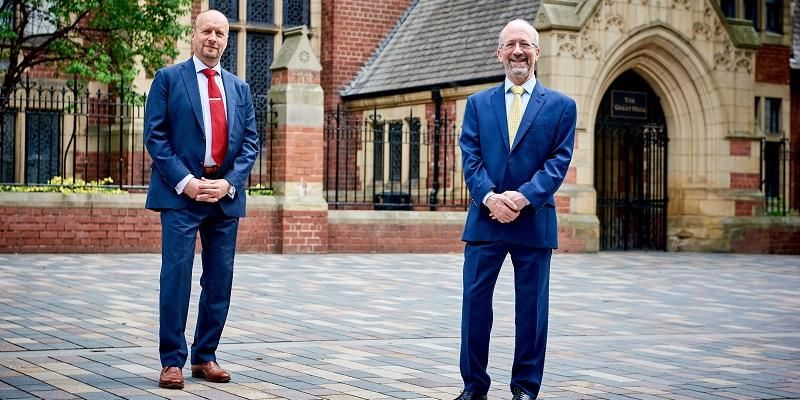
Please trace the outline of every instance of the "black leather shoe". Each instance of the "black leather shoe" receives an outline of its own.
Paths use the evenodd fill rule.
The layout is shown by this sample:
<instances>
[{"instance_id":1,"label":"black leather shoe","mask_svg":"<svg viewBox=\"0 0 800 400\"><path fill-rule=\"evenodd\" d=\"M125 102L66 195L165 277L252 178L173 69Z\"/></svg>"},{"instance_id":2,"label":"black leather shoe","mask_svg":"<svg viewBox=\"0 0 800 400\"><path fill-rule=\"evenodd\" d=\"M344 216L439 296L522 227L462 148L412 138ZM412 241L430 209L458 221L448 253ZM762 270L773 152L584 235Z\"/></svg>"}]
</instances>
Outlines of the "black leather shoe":
<instances>
[{"instance_id":1,"label":"black leather shoe","mask_svg":"<svg viewBox=\"0 0 800 400\"><path fill-rule=\"evenodd\" d=\"M512 400L533 400L533 398L529 395L520 389L515 387L512 391L513 395Z\"/></svg>"},{"instance_id":2,"label":"black leather shoe","mask_svg":"<svg viewBox=\"0 0 800 400\"><path fill-rule=\"evenodd\" d=\"M484 394L478 394L465 390L454 400L487 400L487 396Z\"/></svg>"}]
</instances>

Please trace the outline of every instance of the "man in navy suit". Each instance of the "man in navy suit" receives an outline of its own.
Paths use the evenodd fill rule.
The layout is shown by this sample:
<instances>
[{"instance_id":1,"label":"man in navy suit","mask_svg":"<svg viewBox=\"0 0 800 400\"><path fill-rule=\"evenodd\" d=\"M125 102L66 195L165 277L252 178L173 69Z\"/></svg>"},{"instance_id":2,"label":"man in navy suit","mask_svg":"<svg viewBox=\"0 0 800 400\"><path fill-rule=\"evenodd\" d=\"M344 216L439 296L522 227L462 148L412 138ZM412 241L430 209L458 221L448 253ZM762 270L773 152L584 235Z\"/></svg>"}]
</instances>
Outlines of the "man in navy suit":
<instances>
[{"instance_id":1,"label":"man in navy suit","mask_svg":"<svg viewBox=\"0 0 800 400\"><path fill-rule=\"evenodd\" d=\"M545 87L535 79L534 67L540 53L538 32L525 20L513 20L501 30L496 56L505 68L505 83L469 96L466 106L460 142L465 180L472 198L462 239L466 242L463 272L463 292L460 367L465 389L456 400L485 400L491 381L486 371L492 318L492 296L498 275L506 256L510 254L514 269L516 329L515 351L510 385L514 400L534 399L538 395L543 373L547 333L549 277L551 252L557 245L558 230L553 195L562 183L571 160L576 122L576 104L571 98Z\"/></svg>"},{"instance_id":2,"label":"man in navy suit","mask_svg":"<svg viewBox=\"0 0 800 400\"><path fill-rule=\"evenodd\" d=\"M200 279L201 291L196 328L191 351L192 375L214 382L228 382L231 376L217 364L215 354L229 309L235 250L239 218L245 215L245 185L258 152L254 109L249 85L221 68L219 62L227 43L229 26L224 14L208 9L197 16L191 37L193 56L190 60L158 70L147 99L145 118L145 145L152 159L152 173L145 208L160 211L162 230L162 260L160 280L160 356L162 367L158 386L180 390L185 385L182 370L188 355L184 334L190 297L192 270L197 232L201 237L203 271Z\"/></svg>"}]
</instances>

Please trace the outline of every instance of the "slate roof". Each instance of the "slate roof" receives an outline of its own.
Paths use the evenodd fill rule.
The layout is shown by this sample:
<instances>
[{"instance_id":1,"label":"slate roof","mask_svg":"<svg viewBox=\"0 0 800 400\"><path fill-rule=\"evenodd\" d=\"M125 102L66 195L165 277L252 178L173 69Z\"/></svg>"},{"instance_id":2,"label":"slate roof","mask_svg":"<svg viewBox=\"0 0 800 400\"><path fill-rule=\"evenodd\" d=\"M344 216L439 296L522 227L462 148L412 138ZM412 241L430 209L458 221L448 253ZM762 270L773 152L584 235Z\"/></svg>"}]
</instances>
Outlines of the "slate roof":
<instances>
[{"instance_id":1,"label":"slate roof","mask_svg":"<svg viewBox=\"0 0 800 400\"><path fill-rule=\"evenodd\" d=\"M793 47L792 45L791 68L794 69L800 69L800 2L794 1L794 9L792 35L793 41L792 39Z\"/></svg>"},{"instance_id":2,"label":"slate roof","mask_svg":"<svg viewBox=\"0 0 800 400\"><path fill-rule=\"evenodd\" d=\"M373 57L351 83L341 93L343 97L368 97L392 93L422 90L436 86L445 87L461 83L488 81L500 81L504 75L502 67L494 55L500 31L507 22L518 17L533 22L541 0L417 0L405 17L400 19L399 24L389 35Z\"/></svg>"}]
</instances>

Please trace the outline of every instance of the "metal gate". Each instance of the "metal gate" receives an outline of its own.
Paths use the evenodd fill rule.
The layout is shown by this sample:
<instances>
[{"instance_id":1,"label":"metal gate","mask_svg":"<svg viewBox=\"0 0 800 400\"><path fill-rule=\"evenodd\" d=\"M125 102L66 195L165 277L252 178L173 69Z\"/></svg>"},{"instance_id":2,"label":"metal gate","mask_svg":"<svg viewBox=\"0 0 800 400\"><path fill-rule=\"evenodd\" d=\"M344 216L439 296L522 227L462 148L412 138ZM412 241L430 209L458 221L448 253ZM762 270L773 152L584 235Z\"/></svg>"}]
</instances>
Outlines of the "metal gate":
<instances>
[{"instance_id":1,"label":"metal gate","mask_svg":"<svg viewBox=\"0 0 800 400\"><path fill-rule=\"evenodd\" d=\"M664 124L641 121L625 121L603 116L598 118L595 128L595 182L597 193L598 216L600 221L600 250L632 250L637 249L666 250L667 196L667 134Z\"/></svg>"}]
</instances>

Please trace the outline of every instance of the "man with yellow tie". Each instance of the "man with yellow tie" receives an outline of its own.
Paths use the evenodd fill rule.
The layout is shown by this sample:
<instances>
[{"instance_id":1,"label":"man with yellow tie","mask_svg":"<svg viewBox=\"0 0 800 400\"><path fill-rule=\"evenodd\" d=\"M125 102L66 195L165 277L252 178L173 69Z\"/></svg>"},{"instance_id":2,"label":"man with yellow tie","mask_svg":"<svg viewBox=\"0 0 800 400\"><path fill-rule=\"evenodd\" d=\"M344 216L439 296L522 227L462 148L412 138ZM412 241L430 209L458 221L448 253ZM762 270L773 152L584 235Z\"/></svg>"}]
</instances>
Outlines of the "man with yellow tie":
<instances>
[{"instance_id":1,"label":"man with yellow tie","mask_svg":"<svg viewBox=\"0 0 800 400\"><path fill-rule=\"evenodd\" d=\"M491 381L486 371L492 316L492 295L501 266L509 253L514 267L516 327L515 351L510 386L513 400L535 399L538 394L543 373L547 332L550 260L552 249L557 248L558 230L553 196L565 177L572 155L576 122L576 104L570 97L545 87L535 79L534 66L541 52L538 32L525 20L512 20L501 30L496 56L504 66L506 78L503 84L468 97L460 141L464 175L472 198L462 239L466 242L463 272L463 292L460 367L465 389L456 400L485 400Z\"/></svg>"}]
</instances>

